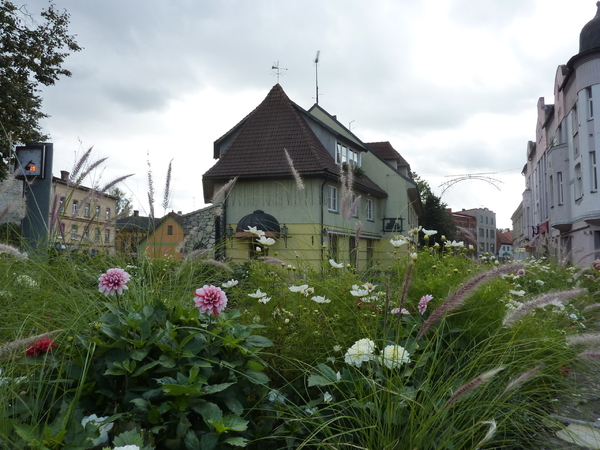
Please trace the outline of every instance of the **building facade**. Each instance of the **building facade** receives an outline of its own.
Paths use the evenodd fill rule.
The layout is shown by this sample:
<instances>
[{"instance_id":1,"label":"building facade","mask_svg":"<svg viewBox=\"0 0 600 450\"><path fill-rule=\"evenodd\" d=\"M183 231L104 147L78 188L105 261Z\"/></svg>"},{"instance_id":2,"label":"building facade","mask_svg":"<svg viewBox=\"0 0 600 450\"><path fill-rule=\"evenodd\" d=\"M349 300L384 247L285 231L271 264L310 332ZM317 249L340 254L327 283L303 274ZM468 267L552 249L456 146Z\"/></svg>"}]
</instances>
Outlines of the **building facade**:
<instances>
[{"instance_id":1,"label":"building facade","mask_svg":"<svg viewBox=\"0 0 600 450\"><path fill-rule=\"evenodd\" d=\"M422 209L416 183L411 179L401 156L387 143L365 144L318 104L305 111L289 99L278 83L257 108L214 143L214 155L218 162L203 175L204 201L222 208L215 218L220 225L215 233L221 242L216 252L219 257L236 260L244 260L255 257L262 251L251 234L245 231L250 226L256 226L277 241L268 251L278 253L281 259L294 262L296 258L313 265L321 264L329 256L337 262L351 265L358 269L390 260L393 250L387 238L404 233L417 225ZM232 187L226 188L234 180Z\"/></svg>"},{"instance_id":2,"label":"building facade","mask_svg":"<svg viewBox=\"0 0 600 450\"><path fill-rule=\"evenodd\" d=\"M61 170L61 178L53 177L52 182L52 194L49 223L49 235L57 249L80 249L94 255L99 253L110 255L114 254L116 197L95 190L81 185L73 185L69 180L69 172Z\"/></svg>"},{"instance_id":3,"label":"building facade","mask_svg":"<svg viewBox=\"0 0 600 450\"><path fill-rule=\"evenodd\" d=\"M528 142L526 150L527 161L523 169L526 184L521 205L522 217L521 231L524 247L536 256L548 256L579 265L586 265L600 256L600 195L598 191L598 176L597 151L600 147L600 123L597 119L600 94L600 5L598 13L581 31L579 52L564 65L560 65L556 71L554 87L554 104L547 104L544 98L539 99L537 106L536 140Z\"/></svg>"},{"instance_id":4,"label":"building facade","mask_svg":"<svg viewBox=\"0 0 600 450\"><path fill-rule=\"evenodd\" d=\"M452 213L457 227L459 222L468 224L468 233L462 230L461 240L465 238L465 245L466 245L473 244L479 256L487 253L493 255L497 255L496 232L496 214L487 208L476 208L472 209L462 209L462 211L456 213ZM471 242L473 238L473 231L474 231L475 244ZM457 221L457 216L462 219Z\"/></svg>"}]
</instances>

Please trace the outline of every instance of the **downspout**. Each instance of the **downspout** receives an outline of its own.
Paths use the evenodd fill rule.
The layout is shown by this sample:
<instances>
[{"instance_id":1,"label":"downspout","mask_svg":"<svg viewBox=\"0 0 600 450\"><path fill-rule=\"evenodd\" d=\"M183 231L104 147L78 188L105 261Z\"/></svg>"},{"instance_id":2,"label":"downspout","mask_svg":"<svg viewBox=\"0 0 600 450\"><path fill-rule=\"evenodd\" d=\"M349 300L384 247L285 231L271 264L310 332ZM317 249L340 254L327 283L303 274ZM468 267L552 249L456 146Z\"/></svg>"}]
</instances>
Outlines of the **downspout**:
<instances>
[{"instance_id":1,"label":"downspout","mask_svg":"<svg viewBox=\"0 0 600 450\"><path fill-rule=\"evenodd\" d=\"M227 227L227 197L226 195L222 205L223 213L222 212L223 219L223 223L221 227L222 236L225 236L223 240L223 259L225 260L227 257L227 235L226 231Z\"/></svg>"},{"instance_id":2,"label":"downspout","mask_svg":"<svg viewBox=\"0 0 600 450\"><path fill-rule=\"evenodd\" d=\"M321 231L320 242L320 246L321 262L324 258L323 237L325 233L324 220L324 185L328 182L330 177L328 172L324 181L322 184L321 188L320 211L320 221Z\"/></svg>"}]
</instances>

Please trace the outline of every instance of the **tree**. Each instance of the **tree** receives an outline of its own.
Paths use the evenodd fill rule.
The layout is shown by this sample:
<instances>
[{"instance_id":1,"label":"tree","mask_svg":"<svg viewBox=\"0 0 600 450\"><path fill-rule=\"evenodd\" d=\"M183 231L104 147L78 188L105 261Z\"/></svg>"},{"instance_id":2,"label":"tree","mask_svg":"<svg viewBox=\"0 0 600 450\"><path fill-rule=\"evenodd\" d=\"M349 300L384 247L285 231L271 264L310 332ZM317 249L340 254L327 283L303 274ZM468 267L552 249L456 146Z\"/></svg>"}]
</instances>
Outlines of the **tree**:
<instances>
[{"instance_id":1,"label":"tree","mask_svg":"<svg viewBox=\"0 0 600 450\"><path fill-rule=\"evenodd\" d=\"M116 205L116 217L126 217L131 216L133 207L131 197L127 196L126 193L117 187L113 187L115 188L110 189L108 193L113 196L117 198Z\"/></svg>"},{"instance_id":2,"label":"tree","mask_svg":"<svg viewBox=\"0 0 600 450\"><path fill-rule=\"evenodd\" d=\"M48 136L43 134L39 121L47 115L42 112L42 99L39 93L39 85L53 86L60 76L71 76L71 72L61 67L69 53L81 50L73 36L68 34L69 15L66 11L58 12L51 3L47 9L41 11L42 23L38 23L24 6L18 7L8 0L0 0L0 180L5 178L7 173L7 163L13 159L13 144L47 140Z\"/></svg>"},{"instance_id":3,"label":"tree","mask_svg":"<svg viewBox=\"0 0 600 450\"><path fill-rule=\"evenodd\" d=\"M441 236L443 235L450 240L454 239L456 234L456 226L451 214L447 210L447 205L440 200L442 199L434 194L428 182L420 177L419 175L413 172L412 176L416 183L420 194L424 212L422 217L420 218L419 223L424 229L432 230L436 230L437 234L431 237L428 242L430 246L436 242L441 243ZM420 242L425 243L421 235Z\"/></svg>"}]
</instances>

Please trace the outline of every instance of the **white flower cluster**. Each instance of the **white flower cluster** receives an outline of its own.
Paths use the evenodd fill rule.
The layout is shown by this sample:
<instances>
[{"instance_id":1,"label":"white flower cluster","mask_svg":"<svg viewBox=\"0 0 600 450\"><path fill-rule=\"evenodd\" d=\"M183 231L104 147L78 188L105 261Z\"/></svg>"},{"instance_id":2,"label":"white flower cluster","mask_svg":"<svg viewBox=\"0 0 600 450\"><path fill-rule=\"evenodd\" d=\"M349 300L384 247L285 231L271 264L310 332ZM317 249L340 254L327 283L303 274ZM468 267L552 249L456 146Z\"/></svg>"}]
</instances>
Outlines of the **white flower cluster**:
<instances>
[{"instance_id":1,"label":"white flower cluster","mask_svg":"<svg viewBox=\"0 0 600 450\"><path fill-rule=\"evenodd\" d=\"M378 357L374 353L376 348L374 342L366 337L355 342L347 351L344 359L346 363L357 367L361 367L362 363L377 359L383 364L390 369L398 368L410 362L409 358L410 354L402 346L396 345L390 345L386 346Z\"/></svg>"},{"instance_id":2,"label":"white flower cluster","mask_svg":"<svg viewBox=\"0 0 600 450\"><path fill-rule=\"evenodd\" d=\"M31 287L29 288L37 287L37 282L31 277L27 275L22 274L22 275L17 276L16 281L17 284L23 287Z\"/></svg>"},{"instance_id":3,"label":"white flower cluster","mask_svg":"<svg viewBox=\"0 0 600 450\"><path fill-rule=\"evenodd\" d=\"M113 429L114 423L112 422L103 424L99 424L109 418L107 417L109 416L99 417L95 414L91 414L93 415L83 417L81 421L81 425L85 427L87 423L91 423L93 426L97 427L101 435L97 438L92 440L92 444L95 446L108 442L108 432Z\"/></svg>"},{"instance_id":4,"label":"white flower cluster","mask_svg":"<svg viewBox=\"0 0 600 450\"><path fill-rule=\"evenodd\" d=\"M290 291L295 293L299 293L307 297L312 294L314 293L314 288L310 287L306 284L298 286L289 286Z\"/></svg>"}]
</instances>

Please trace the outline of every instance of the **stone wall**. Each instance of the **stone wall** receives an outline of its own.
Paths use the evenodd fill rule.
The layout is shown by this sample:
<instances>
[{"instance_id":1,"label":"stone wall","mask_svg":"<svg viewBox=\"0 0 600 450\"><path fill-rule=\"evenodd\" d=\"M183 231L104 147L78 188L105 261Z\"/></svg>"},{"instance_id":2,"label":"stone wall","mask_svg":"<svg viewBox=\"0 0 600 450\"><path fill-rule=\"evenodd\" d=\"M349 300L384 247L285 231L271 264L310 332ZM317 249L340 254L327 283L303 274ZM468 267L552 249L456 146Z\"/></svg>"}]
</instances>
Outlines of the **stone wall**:
<instances>
[{"instance_id":1,"label":"stone wall","mask_svg":"<svg viewBox=\"0 0 600 450\"><path fill-rule=\"evenodd\" d=\"M13 223L20 224L22 219L26 213L25 201L23 197L23 180L18 180L11 176L0 183L0 223Z\"/></svg>"},{"instance_id":2,"label":"stone wall","mask_svg":"<svg viewBox=\"0 0 600 450\"><path fill-rule=\"evenodd\" d=\"M183 251L185 255L197 250L210 250L210 256L215 258L214 249L217 243L217 235L218 237L217 227L223 214L220 206L210 206L181 216L182 220L184 232L184 240Z\"/></svg>"}]
</instances>

